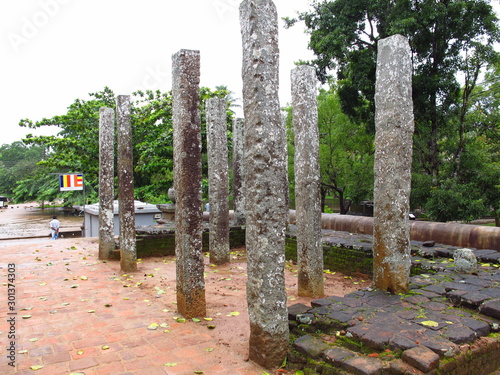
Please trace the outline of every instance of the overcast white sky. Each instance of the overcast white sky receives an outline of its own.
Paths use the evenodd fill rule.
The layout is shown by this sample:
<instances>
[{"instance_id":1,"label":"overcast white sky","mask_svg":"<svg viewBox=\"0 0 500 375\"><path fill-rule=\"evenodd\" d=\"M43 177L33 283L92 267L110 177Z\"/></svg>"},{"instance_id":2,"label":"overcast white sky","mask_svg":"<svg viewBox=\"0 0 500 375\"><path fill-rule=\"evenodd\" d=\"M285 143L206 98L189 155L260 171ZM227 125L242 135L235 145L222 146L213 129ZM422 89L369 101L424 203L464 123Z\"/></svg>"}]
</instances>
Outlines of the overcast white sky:
<instances>
[{"instance_id":1,"label":"overcast white sky","mask_svg":"<svg viewBox=\"0 0 500 375\"><path fill-rule=\"evenodd\" d=\"M0 85L1 121L0 144L11 143L22 138L34 130L18 127L19 119L28 118L34 121L66 113L67 107L77 98L87 99L90 92L96 92L108 86L117 94L129 94L138 89L149 89L167 91L171 89L171 56L181 49L201 50L201 85L212 88L218 85L227 85L236 98L241 98L241 39L238 8L242 0L21 0L1 0L0 5ZM283 107L290 99L290 73L295 61L312 59L313 54L307 47L308 38L300 24L286 31L280 18L280 100ZM294 15L309 8L309 0L274 0L280 17Z\"/></svg>"}]
</instances>

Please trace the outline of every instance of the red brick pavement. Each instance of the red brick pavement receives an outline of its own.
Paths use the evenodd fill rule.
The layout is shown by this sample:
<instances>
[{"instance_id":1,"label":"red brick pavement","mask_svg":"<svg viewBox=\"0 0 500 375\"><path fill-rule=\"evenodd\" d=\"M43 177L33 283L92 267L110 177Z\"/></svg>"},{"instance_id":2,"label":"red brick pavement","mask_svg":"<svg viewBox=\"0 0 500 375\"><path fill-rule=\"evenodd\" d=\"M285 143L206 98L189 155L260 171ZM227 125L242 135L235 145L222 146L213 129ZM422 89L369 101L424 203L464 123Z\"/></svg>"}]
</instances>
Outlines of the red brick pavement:
<instances>
[{"instance_id":1,"label":"red brick pavement","mask_svg":"<svg viewBox=\"0 0 500 375\"><path fill-rule=\"evenodd\" d=\"M0 241L0 284L2 288L0 296L0 374L54 375L71 373L88 375L139 374L153 375L160 374L183 375L201 371L205 374L261 375L264 369L245 359L246 353L241 350L242 344L234 349L232 342L245 341L245 335L237 332L227 333L235 337L224 339L216 329L208 329L207 324L223 325L224 319L244 319L244 306L240 306L242 315L227 317L226 312L210 312L214 317L213 322L176 322L175 290L166 283L175 279L175 266L173 262L153 259L143 261L139 266L139 271L131 275L121 275L118 262L102 262L97 259L97 243L95 239L48 240L47 239L18 241ZM8 274L7 266L10 262L16 265L15 368L8 365L9 329L7 295ZM160 325L155 331L147 328L153 323ZM31 366L44 366L34 371ZM227 306L230 312L236 307Z\"/></svg>"}]
</instances>

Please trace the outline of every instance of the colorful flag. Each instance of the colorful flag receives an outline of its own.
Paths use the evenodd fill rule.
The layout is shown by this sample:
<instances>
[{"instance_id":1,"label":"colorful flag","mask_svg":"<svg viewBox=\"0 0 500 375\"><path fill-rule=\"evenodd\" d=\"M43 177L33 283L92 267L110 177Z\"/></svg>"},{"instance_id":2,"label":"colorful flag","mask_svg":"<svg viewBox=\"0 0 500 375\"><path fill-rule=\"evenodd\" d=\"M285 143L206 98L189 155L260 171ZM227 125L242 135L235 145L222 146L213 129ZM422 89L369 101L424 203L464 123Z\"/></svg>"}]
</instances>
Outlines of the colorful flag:
<instances>
[{"instance_id":1,"label":"colorful flag","mask_svg":"<svg viewBox=\"0 0 500 375\"><path fill-rule=\"evenodd\" d=\"M60 191L82 190L83 190L83 174L63 174L65 175L60 175Z\"/></svg>"}]
</instances>

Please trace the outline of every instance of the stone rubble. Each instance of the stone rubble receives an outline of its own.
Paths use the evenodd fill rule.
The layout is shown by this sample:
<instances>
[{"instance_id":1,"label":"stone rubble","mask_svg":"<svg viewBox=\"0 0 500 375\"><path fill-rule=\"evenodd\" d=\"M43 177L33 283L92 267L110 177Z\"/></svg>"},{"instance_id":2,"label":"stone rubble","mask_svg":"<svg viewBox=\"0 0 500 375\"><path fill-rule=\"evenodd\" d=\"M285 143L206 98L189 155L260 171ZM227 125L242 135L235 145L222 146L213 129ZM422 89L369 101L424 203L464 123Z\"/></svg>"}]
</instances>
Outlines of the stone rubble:
<instances>
[{"instance_id":1,"label":"stone rubble","mask_svg":"<svg viewBox=\"0 0 500 375\"><path fill-rule=\"evenodd\" d=\"M443 359L457 355L464 346L473 345L479 339L500 331L500 272L497 259L494 263L482 263L474 274L457 273L450 259L441 259L446 267L433 269L433 265L440 264L439 258L421 258L414 252L413 260L415 266L429 263L428 272L410 277L410 291L406 294L395 295L384 291L369 288L348 294L343 297L329 297L313 300L310 307L302 304L296 304L289 307L290 328L292 333L300 337L295 340L294 348L308 357L323 360L333 366L355 374L383 374L382 370L397 374L415 373L430 374L438 367ZM392 361L366 356L351 348L345 348L344 340L357 342L359 347L364 347L371 351L383 353L388 350L401 354L401 359ZM315 336L319 331L338 340L338 344L326 344ZM458 249L449 248L449 256ZM421 249L426 247L420 242Z\"/></svg>"}]
</instances>

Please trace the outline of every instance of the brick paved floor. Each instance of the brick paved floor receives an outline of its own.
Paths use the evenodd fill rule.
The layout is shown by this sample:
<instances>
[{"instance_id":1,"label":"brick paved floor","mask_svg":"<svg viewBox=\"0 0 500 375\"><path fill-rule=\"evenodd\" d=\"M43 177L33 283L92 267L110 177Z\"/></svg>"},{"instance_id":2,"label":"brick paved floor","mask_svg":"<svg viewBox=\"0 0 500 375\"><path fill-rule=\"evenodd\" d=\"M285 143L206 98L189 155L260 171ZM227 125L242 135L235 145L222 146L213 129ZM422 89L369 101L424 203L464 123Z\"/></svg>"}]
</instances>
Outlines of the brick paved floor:
<instances>
[{"instance_id":1,"label":"brick paved floor","mask_svg":"<svg viewBox=\"0 0 500 375\"><path fill-rule=\"evenodd\" d=\"M224 319L241 318L227 315L235 306L226 306L227 310L210 311L208 316L214 316L214 321L184 322L176 321L175 290L166 287L168 279L175 280L175 265L158 259L142 261L138 272L131 275L121 275L118 262L102 262L97 260L97 243L95 239L77 239L52 241L44 239L20 241L0 241L0 282L2 286L0 298L0 373L50 375L75 373L88 375L139 374L153 375L160 374L193 374L200 370L207 374L261 375L265 370L255 364L245 360L246 354L241 348L246 344L244 334L237 332L226 332L231 338L224 338L218 327L224 327ZM7 314L8 263L15 264L16 311L15 320L15 368L8 365L9 326ZM154 330L147 328L154 323L160 325ZM216 324L216 330L207 328L210 323ZM148 282L156 277L155 284ZM232 345L243 340L240 346Z\"/></svg>"}]
</instances>

